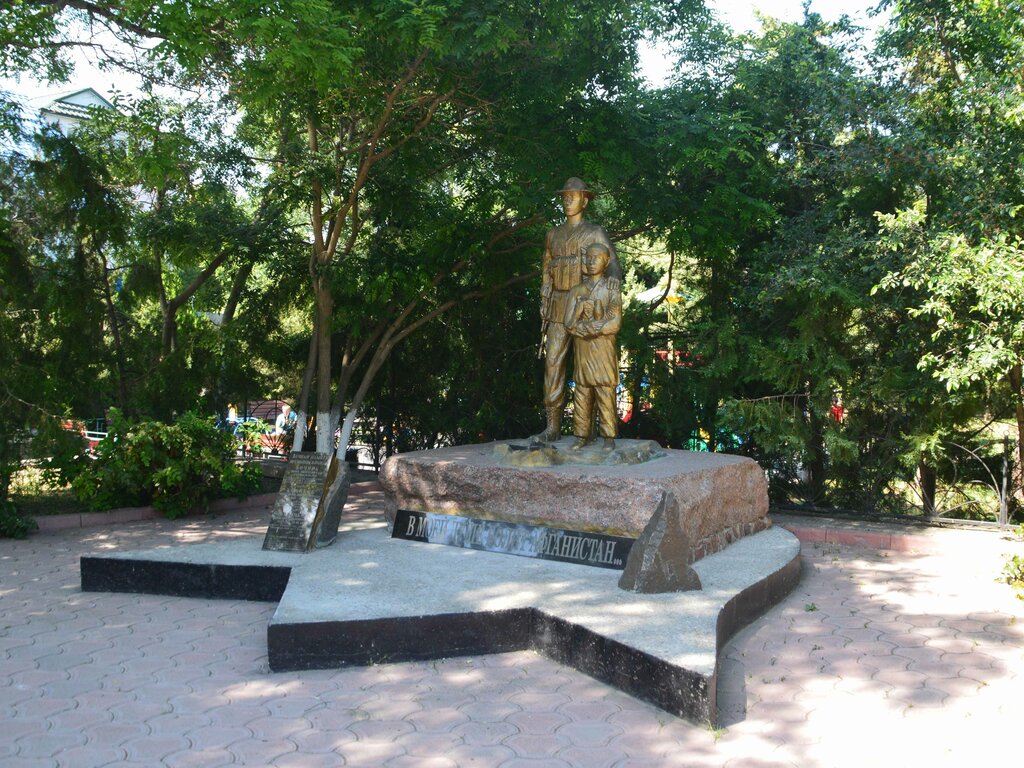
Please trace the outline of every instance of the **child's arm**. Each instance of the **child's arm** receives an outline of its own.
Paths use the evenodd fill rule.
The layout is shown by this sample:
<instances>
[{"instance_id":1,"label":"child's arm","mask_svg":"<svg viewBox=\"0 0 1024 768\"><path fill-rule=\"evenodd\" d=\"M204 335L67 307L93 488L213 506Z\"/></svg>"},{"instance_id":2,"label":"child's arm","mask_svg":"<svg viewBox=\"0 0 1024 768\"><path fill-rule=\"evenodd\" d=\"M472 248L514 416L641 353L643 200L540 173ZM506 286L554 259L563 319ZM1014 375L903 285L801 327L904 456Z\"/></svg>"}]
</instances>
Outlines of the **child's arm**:
<instances>
[{"instance_id":1,"label":"child's arm","mask_svg":"<svg viewBox=\"0 0 1024 768\"><path fill-rule=\"evenodd\" d=\"M609 301L605 311L604 322L599 331L602 335L614 335L618 333L621 327L622 319L621 292L617 288L613 289L609 288Z\"/></svg>"},{"instance_id":2,"label":"child's arm","mask_svg":"<svg viewBox=\"0 0 1024 768\"><path fill-rule=\"evenodd\" d=\"M601 321L592 321L590 335L616 335L621 327L622 312L621 303L621 293L610 286L611 280L607 279L604 286L608 301Z\"/></svg>"}]
</instances>

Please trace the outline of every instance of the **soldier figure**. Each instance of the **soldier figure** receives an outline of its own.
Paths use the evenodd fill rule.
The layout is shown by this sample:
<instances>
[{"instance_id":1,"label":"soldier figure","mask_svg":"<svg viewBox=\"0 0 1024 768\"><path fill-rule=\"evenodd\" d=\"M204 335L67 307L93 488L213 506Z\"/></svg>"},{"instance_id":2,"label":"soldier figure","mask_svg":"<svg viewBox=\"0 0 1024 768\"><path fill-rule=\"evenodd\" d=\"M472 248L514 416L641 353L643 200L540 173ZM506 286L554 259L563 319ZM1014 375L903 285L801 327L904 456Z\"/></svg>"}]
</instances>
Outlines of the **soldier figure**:
<instances>
[{"instance_id":1,"label":"soldier figure","mask_svg":"<svg viewBox=\"0 0 1024 768\"><path fill-rule=\"evenodd\" d=\"M572 337L565 327L565 321L569 292L581 282L583 271L583 256L590 245L600 243L607 248L609 259L605 273L612 291L618 292L622 274L616 251L604 229L583 219L583 212L594 195L581 179L574 177L568 180L561 191L563 209L566 216L566 222L553 228L547 233L542 265L542 351L545 357L544 402L547 422L545 430L535 438L544 442L557 442L561 433L561 420L564 406L567 360Z\"/></svg>"}]
</instances>

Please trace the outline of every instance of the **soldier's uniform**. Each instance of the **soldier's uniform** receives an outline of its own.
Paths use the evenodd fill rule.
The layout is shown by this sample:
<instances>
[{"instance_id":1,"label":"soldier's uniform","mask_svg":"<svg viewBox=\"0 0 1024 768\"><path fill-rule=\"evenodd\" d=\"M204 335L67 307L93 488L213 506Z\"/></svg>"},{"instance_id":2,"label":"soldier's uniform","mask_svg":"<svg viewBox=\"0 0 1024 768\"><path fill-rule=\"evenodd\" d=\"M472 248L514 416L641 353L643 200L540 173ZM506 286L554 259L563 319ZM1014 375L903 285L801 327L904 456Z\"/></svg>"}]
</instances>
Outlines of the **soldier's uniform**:
<instances>
[{"instance_id":1,"label":"soldier's uniform","mask_svg":"<svg viewBox=\"0 0 1024 768\"><path fill-rule=\"evenodd\" d=\"M583 254L592 243L602 243L609 249L610 258L605 275L621 282L622 272L614 246L601 226L582 220L574 227L567 222L553 228L547 233L542 268L542 319L546 321L547 331L544 391L544 403L547 413L549 429L560 422L565 398L566 369L571 336L566 330L564 323L569 292L581 283Z\"/></svg>"},{"instance_id":2,"label":"soldier's uniform","mask_svg":"<svg viewBox=\"0 0 1024 768\"><path fill-rule=\"evenodd\" d=\"M599 417L600 435L606 439L615 439L617 429L617 414L615 408L615 393L619 380L619 365L616 335L620 329L622 316L620 291L612 288L608 277L602 276L589 286L585 280L570 292L564 322L566 329L572 332L582 323L595 321L599 323L596 336L586 337L577 336L574 340L575 361L574 434L582 440L589 440L593 435L595 408Z\"/></svg>"}]
</instances>

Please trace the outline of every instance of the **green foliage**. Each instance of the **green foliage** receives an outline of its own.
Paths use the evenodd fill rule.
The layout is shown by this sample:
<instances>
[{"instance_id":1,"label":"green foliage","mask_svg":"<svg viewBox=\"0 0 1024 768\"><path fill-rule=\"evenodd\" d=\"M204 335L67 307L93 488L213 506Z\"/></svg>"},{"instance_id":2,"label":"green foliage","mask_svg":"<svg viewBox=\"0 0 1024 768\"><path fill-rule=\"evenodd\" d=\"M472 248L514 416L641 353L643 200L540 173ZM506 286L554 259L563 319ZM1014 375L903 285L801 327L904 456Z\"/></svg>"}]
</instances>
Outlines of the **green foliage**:
<instances>
[{"instance_id":1,"label":"green foliage","mask_svg":"<svg viewBox=\"0 0 1024 768\"><path fill-rule=\"evenodd\" d=\"M1006 583L1010 585L1020 600L1024 600L1024 557L1017 555L1013 555L1006 561L1000 578ZM1019 530L1019 535L1024 536L1024 525Z\"/></svg>"},{"instance_id":2,"label":"green foliage","mask_svg":"<svg viewBox=\"0 0 1024 768\"><path fill-rule=\"evenodd\" d=\"M0 538L10 538L21 539L26 538L31 531L36 530L38 526L34 519L24 517L19 514L13 503L4 499L0 499Z\"/></svg>"},{"instance_id":3,"label":"green foliage","mask_svg":"<svg viewBox=\"0 0 1024 768\"><path fill-rule=\"evenodd\" d=\"M76 429L64 428L69 423L62 420L48 419L41 424L29 447L30 455L37 460L37 465L41 472L41 480L52 487L62 487L71 483L88 465L86 450L87 446L84 436Z\"/></svg>"},{"instance_id":4,"label":"green foliage","mask_svg":"<svg viewBox=\"0 0 1024 768\"><path fill-rule=\"evenodd\" d=\"M169 518L179 517L213 499L229 495L245 497L259 486L259 468L254 465L240 466L233 461L235 444L233 436L217 430L212 419L186 412L174 425L155 422L130 423L112 408L110 432L97 448L95 461L72 483L79 499L95 510L150 503Z\"/></svg>"},{"instance_id":5,"label":"green foliage","mask_svg":"<svg viewBox=\"0 0 1024 768\"><path fill-rule=\"evenodd\" d=\"M237 435L241 440L243 446L243 450L248 452L251 455L260 455L262 443L262 438L273 431L270 425L261 419L255 419L240 423L236 429Z\"/></svg>"},{"instance_id":6,"label":"green foliage","mask_svg":"<svg viewBox=\"0 0 1024 768\"><path fill-rule=\"evenodd\" d=\"M931 371L951 390L969 387L975 382L998 381L1024 358L1024 246L1018 238L1004 231L972 240L961 231L928 231L923 200L899 213L881 216L884 246L907 255L907 264L900 272L889 274L879 285L884 288L911 287L924 299L910 314L930 317L934 328L931 349L921 357L921 367Z\"/></svg>"},{"instance_id":7,"label":"green foliage","mask_svg":"<svg viewBox=\"0 0 1024 768\"><path fill-rule=\"evenodd\" d=\"M0 178L0 499L21 456L23 437L60 414L99 417L112 402L134 417L167 420L186 410L222 411L227 402L298 394L313 308L312 283L333 306L323 339L336 345L329 358L354 360L341 393L336 370L315 383L344 410L364 396L391 451L535 431L540 399L535 271L545 228L560 217L553 192L570 175L582 175L601 193L587 213L618 237L628 293L665 285L679 302L631 303L620 338L636 412L629 432L681 447L703 438L711 449L745 452L767 467L774 500L904 511L921 479L991 483L992 456L980 450L992 419L1024 425L1024 227L1024 155L1024 23L1018 2L884 0L894 14L875 51L861 50L848 20L830 24L809 10L797 25L767 20L761 33L735 37L713 23L699 1L394 0L165 3L127 0L76 7L20 2L0 12L0 72L66 73L65 44L84 20L102 21L124 40L150 36L151 77L224 98L180 104L147 95L125 100L71 137L42 133L30 157L4 157ZM101 495L171 499L192 465L147 465L164 452L167 426L137 425L129 491L111 471ZM653 31L674 44L681 64L669 88L646 89L636 80L637 41ZM74 471L73 446L53 445L53 473ZM701 364L680 368L656 358L656 349L688 353ZM14 112L0 100L0 134L19 131ZM975 450L982 459L968 469L952 444ZM829 417L836 396L848 412L842 424ZM1014 466L1024 469L1024 440Z\"/></svg>"}]
</instances>

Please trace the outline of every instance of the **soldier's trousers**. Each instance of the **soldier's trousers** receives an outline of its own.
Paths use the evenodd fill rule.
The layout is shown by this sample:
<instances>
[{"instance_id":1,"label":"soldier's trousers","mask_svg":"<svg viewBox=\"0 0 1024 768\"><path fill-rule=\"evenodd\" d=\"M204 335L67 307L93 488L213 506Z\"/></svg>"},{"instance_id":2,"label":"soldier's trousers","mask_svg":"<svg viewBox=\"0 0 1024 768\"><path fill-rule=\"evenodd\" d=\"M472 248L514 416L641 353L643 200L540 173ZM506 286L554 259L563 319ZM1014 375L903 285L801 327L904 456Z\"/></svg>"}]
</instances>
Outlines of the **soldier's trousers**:
<instances>
[{"instance_id":1,"label":"soldier's trousers","mask_svg":"<svg viewBox=\"0 0 1024 768\"><path fill-rule=\"evenodd\" d=\"M573 434L578 437L590 439L593 435L594 427L594 412L595 404L599 417L599 433L604 438L616 438L617 416L615 405L615 386L582 386L577 382L575 387L573 420L574 424Z\"/></svg>"},{"instance_id":2,"label":"soldier's trousers","mask_svg":"<svg viewBox=\"0 0 1024 768\"><path fill-rule=\"evenodd\" d=\"M544 404L546 409L560 409L564 406L567 364L572 337L566 330L562 323L553 321L548 323L547 332L544 382Z\"/></svg>"}]
</instances>

